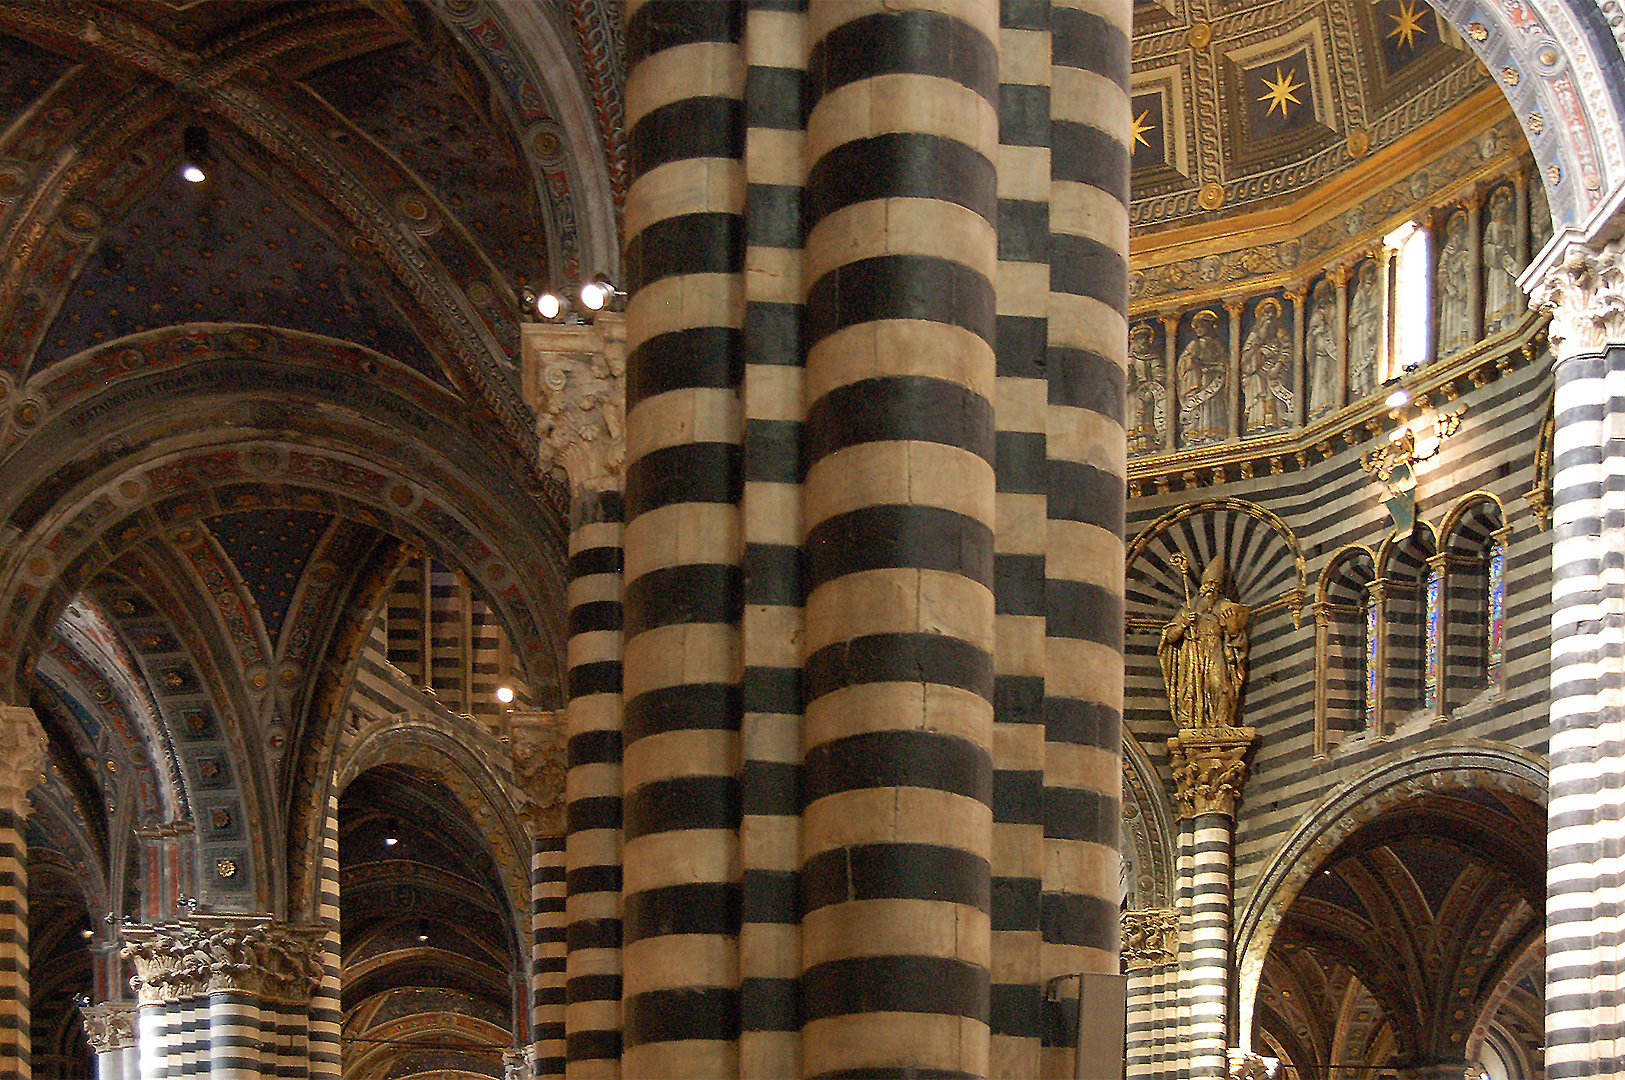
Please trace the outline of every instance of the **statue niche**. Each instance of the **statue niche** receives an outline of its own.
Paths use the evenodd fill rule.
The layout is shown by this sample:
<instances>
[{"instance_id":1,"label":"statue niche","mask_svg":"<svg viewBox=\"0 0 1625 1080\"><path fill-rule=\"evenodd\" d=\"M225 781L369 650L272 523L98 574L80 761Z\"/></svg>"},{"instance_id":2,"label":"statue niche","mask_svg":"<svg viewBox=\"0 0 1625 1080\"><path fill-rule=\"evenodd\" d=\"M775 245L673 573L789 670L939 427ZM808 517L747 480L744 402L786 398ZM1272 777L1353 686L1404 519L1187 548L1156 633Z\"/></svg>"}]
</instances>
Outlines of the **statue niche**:
<instances>
[{"instance_id":1,"label":"statue niche","mask_svg":"<svg viewBox=\"0 0 1625 1080\"><path fill-rule=\"evenodd\" d=\"M1215 559L1204 568L1195 597L1187 592L1185 604L1163 630L1158 654L1166 685L1171 712L1179 731L1236 728L1248 664L1250 609L1236 598L1225 562ZM1184 582L1189 567L1182 554L1174 557Z\"/></svg>"}]
</instances>

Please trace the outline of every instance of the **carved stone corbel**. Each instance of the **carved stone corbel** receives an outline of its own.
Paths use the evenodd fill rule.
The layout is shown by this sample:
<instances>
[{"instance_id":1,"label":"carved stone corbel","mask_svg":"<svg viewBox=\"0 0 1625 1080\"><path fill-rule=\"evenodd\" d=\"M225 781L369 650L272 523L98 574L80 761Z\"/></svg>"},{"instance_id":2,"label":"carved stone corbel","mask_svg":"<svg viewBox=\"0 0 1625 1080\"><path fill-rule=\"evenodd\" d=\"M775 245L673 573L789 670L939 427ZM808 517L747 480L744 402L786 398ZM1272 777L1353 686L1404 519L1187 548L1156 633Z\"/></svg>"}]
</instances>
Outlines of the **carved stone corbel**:
<instances>
[{"instance_id":1,"label":"carved stone corbel","mask_svg":"<svg viewBox=\"0 0 1625 1080\"><path fill-rule=\"evenodd\" d=\"M1578 242L1569 242L1559 262L1531 290L1531 308L1552 316L1547 337L1556 359L1560 361L1581 353L1598 351L1610 343L1625 343L1625 240L1605 244L1599 251Z\"/></svg>"},{"instance_id":2,"label":"carved stone corbel","mask_svg":"<svg viewBox=\"0 0 1625 1080\"><path fill-rule=\"evenodd\" d=\"M6 810L25 818L29 811L27 793L41 781L48 761L46 737L31 708L17 706L0 706L0 810Z\"/></svg>"},{"instance_id":3,"label":"carved stone corbel","mask_svg":"<svg viewBox=\"0 0 1625 1080\"><path fill-rule=\"evenodd\" d=\"M1180 818L1185 819L1208 813L1219 813L1234 818L1246 777L1246 754L1258 735L1255 728L1230 727L1198 730L1183 730L1167 744L1174 777Z\"/></svg>"},{"instance_id":4,"label":"carved stone corbel","mask_svg":"<svg viewBox=\"0 0 1625 1080\"><path fill-rule=\"evenodd\" d=\"M132 1001L108 1001L85 1007L80 1011L87 1040L93 1052L99 1054L121 1050L136 1044L135 1021L137 1005Z\"/></svg>"},{"instance_id":5,"label":"carved stone corbel","mask_svg":"<svg viewBox=\"0 0 1625 1080\"><path fill-rule=\"evenodd\" d=\"M564 711L512 714L511 749L514 766L514 779L523 802L519 812L534 836L554 836L564 833L565 782L568 769L567 750L568 734Z\"/></svg>"},{"instance_id":6,"label":"carved stone corbel","mask_svg":"<svg viewBox=\"0 0 1625 1080\"><path fill-rule=\"evenodd\" d=\"M1172 909L1125 910L1121 916L1121 967L1124 972L1139 970L1176 963L1178 947L1178 913Z\"/></svg>"},{"instance_id":7,"label":"carved stone corbel","mask_svg":"<svg viewBox=\"0 0 1625 1080\"><path fill-rule=\"evenodd\" d=\"M541 460L570 483L573 493L610 491L622 485L625 450L625 320L621 313L601 312L592 324L526 324L523 328L523 392L535 413Z\"/></svg>"}]
</instances>

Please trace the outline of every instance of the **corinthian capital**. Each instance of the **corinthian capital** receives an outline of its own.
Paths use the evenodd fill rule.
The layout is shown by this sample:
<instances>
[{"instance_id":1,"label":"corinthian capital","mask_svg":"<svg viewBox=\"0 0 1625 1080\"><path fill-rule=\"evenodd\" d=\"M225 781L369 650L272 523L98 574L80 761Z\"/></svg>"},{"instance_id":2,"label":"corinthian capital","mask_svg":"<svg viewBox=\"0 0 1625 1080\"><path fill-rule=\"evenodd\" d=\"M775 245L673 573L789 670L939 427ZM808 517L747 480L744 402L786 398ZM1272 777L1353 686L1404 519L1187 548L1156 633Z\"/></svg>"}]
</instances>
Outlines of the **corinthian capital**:
<instances>
[{"instance_id":1,"label":"corinthian capital","mask_svg":"<svg viewBox=\"0 0 1625 1080\"><path fill-rule=\"evenodd\" d=\"M515 781L525 801L521 813L535 836L557 835L564 831L565 783L567 768L567 735L565 713L561 710L555 712L517 713L512 715L511 742Z\"/></svg>"},{"instance_id":2,"label":"corinthian capital","mask_svg":"<svg viewBox=\"0 0 1625 1080\"><path fill-rule=\"evenodd\" d=\"M180 1001L217 992L238 992L269 1001L305 1003L322 972L320 947L325 930L318 926L282 924L257 916L196 916L175 923L125 928L122 935L127 943L122 955L136 968L131 983L142 1004Z\"/></svg>"},{"instance_id":3,"label":"corinthian capital","mask_svg":"<svg viewBox=\"0 0 1625 1080\"><path fill-rule=\"evenodd\" d=\"M1178 937L1178 913L1171 909L1125 910L1121 916L1121 961L1123 972L1174 963L1177 959Z\"/></svg>"},{"instance_id":4,"label":"corinthian capital","mask_svg":"<svg viewBox=\"0 0 1625 1080\"><path fill-rule=\"evenodd\" d=\"M98 1054L125 1048L135 1044L135 1017L136 1003L131 1001L109 1001L85 1007L81 1011L86 1037L93 1052Z\"/></svg>"},{"instance_id":5,"label":"corinthian capital","mask_svg":"<svg viewBox=\"0 0 1625 1080\"><path fill-rule=\"evenodd\" d=\"M601 491L621 486L625 451L625 316L603 311L593 324L527 324L524 328L524 394L536 413L541 457L577 491Z\"/></svg>"},{"instance_id":6,"label":"corinthian capital","mask_svg":"<svg viewBox=\"0 0 1625 1080\"><path fill-rule=\"evenodd\" d=\"M1246 753L1256 737L1256 730L1251 728L1217 728L1204 731L1186 731L1167 741L1181 818L1189 818L1208 813L1221 813L1233 818L1241 796L1246 774Z\"/></svg>"},{"instance_id":7,"label":"corinthian capital","mask_svg":"<svg viewBox=\"0 0 1625 1080\"><path fill-rule=\"evenodd\" d=\"M0 809L26 816L28 809L26 799L28 791L39 783L48 760L46 738L32 710L26 707L0 706Z\"/></svg>"},{"instance_id":8,"label":"corinthian capital","mask_svg":"<svg viewBox=\"0 0 1625 1080\"><path fill-rule=\"evenodd\" d=\"M1625 241L1614 241L1597 250L1573 240L1567 246L1560 261L1531 290L1531 307L1552 316L1547 338L1558 361L1587 351L1596 351L1610 343L1625 343Z\"/></svg>"}]
</instances>

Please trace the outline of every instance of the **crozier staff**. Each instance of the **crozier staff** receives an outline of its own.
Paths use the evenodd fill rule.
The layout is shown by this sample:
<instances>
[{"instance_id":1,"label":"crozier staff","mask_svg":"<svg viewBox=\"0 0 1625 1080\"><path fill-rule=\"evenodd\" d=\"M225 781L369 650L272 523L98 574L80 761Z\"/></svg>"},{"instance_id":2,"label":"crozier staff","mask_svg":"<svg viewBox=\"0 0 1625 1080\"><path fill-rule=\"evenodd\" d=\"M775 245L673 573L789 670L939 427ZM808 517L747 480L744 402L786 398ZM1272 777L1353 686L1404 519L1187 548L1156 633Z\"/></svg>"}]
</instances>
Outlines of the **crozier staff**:
<instances>
[{"instance_id":1,"label":"crozier staff","mask_svg":"<svg viewBox=\"0 0 1625 1080\"><path fill-rule=\"evenodd\" d=\"M1215 560L1204 569L1196 596L1189 599L1163 631L1158 651L1173 717L1181 730L1235 726L1241 691L1245 681L1249 647L1249 608L1226 595L1229 591L1228 571L1223 561Z\"/></svg>"}]
</instances>

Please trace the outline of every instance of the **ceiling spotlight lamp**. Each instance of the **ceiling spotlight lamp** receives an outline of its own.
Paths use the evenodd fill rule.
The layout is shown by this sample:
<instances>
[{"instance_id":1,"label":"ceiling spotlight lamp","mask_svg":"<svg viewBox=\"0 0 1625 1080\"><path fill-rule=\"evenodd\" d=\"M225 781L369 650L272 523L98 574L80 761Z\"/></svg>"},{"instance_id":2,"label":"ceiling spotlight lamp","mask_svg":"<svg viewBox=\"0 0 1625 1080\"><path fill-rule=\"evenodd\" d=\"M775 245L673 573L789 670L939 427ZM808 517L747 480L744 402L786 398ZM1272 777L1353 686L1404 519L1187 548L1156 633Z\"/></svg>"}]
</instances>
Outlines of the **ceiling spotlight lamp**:
<instances>
[{"instance_id":1,"label":"ceiling spotlight lamp","mask_svg":"<svg viewBox=\"0 0 1625 1080\"><path fill-rule=\"evenodd\" d=\"M429 937L420 921L415 921L414 926L415 936L417 941L426 943L429 939Z\"/></svg>"},{"instance_id":2,"label":"ceiling spotlight lamp","mask_svg":"<svg viewBox=\"0 0 1625 1080\"><path fill-rule=\"evenodd\" d=\"M1386 406L1391 409L1398 409L1409 405L1411 398L1408 390L1402 386L1396 386L1388 395L1385 401Z\"/></svg>"},{"instance_id":3,"label":"ceiling spotlight lamp","mask_svg":"<svg viewBox=\"0 0 1625 1080\"><path fill-rule=\"evenodd\" d=\"M386 820L383 842L386 847L395 847L399 842L398 831L398 820L391 818Z\"/></svg>"},{"instance_id":4,"label":"ceiling spotlight lamp","mask_svg":"<svg viewBox=\"0 0 1625 1080\"><path fill-rule=\"evenodd\" d=\"M209 157L209 134L207 128L200 125L189 125L183 131L183 156L180 174L185 181L196 184L206 181L208 177L206 167Z\"/></svg>"},{"instance_id":5,"label":"ceiling spotlight lamp","mask_svg":"<svg viewBox=\"0 0 1625 1080\"><path fill-rule=\"evenodd\" d=\"M583 307L594 312L602 310L619 299L624 298L625 294L619 291L603 273L582 285L579 294Z\"/></svg>"}]
</instances>

